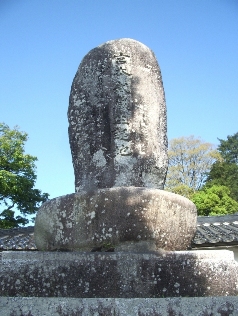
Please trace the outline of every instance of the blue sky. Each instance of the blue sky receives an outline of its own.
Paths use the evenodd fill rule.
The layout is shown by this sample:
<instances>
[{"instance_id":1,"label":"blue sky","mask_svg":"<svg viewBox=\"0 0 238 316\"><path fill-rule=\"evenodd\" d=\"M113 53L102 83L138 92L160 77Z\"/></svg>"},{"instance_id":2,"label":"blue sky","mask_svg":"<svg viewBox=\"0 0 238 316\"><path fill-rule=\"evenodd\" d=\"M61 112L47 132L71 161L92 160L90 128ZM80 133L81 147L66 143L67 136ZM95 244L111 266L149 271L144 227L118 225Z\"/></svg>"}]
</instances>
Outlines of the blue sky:
<instances>
[{"instance_id":1,"label":"blue sky","mask_svg":"<svg viewBox=\"0 0 238 316\"><path fill-rule=\"evenodd\" d=\"M0 120L12 127L17 125L30 136L26 146L27 153L38 157L37 168L37 188L49 193L51 198L74 192L74 178L67 132L68 124L67 117L68 99L73 78L82 59L89 50L109 40L126 37L135 39L145 44L154 51L161 68L166 97L168 121L168 139L192 135L199 136L205 141L217 144L217 138L224 139L238 131L238 0L81 0L0 0Z\"/></svg>"}]
</instances>

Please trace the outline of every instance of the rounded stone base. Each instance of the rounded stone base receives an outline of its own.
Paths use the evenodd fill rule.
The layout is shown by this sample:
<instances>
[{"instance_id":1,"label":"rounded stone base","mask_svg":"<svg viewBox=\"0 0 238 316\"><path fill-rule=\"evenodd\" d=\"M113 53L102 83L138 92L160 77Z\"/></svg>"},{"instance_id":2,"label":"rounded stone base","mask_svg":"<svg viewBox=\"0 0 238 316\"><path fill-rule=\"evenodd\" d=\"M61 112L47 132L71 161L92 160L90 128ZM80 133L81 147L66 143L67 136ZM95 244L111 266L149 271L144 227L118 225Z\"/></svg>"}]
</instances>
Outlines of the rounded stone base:
<instances>
[{"instance_id":1,"label":"rounded stone base","mask_svg":"<svg viewBox=\"0 0 238 316\"><path fill-rule=\"evenodd\" d=\"M196 229L197 214L195 205L190 201L184 197L168 192L156 189L152 189L137 187L118 187L114 188L102 189L96 191L84 193L76 193L56 198L46 202L41 207L36 217L35 230L35 242L38 250L102 251L100 250L131 251L156 251L160 249L169 250L186 250L190 245L195 233Z\"/></svg>"}]
</instances>

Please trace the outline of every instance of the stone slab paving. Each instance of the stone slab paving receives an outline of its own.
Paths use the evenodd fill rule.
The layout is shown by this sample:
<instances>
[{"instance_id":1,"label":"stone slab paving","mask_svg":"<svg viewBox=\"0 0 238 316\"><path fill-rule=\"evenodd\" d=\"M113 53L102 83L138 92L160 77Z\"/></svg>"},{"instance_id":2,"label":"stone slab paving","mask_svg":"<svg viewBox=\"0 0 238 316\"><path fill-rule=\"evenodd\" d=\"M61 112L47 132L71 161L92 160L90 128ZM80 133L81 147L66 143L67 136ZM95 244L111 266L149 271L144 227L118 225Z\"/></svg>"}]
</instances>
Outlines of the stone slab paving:
<instances>
[{"instance_id":1,"label":"stone slab paving","mask_svg":"<svg viewBox=\"0 0 238 316\"><path fill-rule=\"evenodd\" d=\"M232 296L238 295L238 264L234 260L233 252L224 250L222 251L195 251L140 253L117 252L113 253L103 252L94 253L78 252L20 252L14 251L2 252L0 258L0 296L51 297L106 298L156 298L173 297Z\"/></svg>"},{"instance_id":2,"label":"stone slab paving","mask_svg":"<svg viewBox=\"0 0 238 316\"><path fill-rule=\"evenodd\" d=\"M75 298L51 298L33 297L29 298L23 297L0 297L0 315L3 316L87 316L97 316L101 315L106 316L157 316L221 316L238 315L238 297L197 297L191 298L187 297L171 298L136 298L132 299L110 298L89 298L85 299Z\"/></svg>"}]
</instances>

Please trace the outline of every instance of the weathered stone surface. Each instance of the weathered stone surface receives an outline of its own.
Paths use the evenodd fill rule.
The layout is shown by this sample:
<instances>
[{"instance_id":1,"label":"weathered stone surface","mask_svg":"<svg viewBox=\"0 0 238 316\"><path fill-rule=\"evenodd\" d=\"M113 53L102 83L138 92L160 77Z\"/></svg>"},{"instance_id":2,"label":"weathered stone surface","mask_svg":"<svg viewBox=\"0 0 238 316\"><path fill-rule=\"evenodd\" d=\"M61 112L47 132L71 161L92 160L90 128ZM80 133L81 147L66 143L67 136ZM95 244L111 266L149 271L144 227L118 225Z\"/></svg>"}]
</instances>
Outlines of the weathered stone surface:
<instances>
[{"instance_id":1,"label":"weathered stone surface","mask_svg":"<svg viewBox=\"0 0 238 316\"><path fill-rule=\"evenodd\" d=\"M196 297L192 298L188 297L170 298L145 298L126 299L118 298L97 299L90 298L86 299L74 298L43 298L35 297L31 298L19 297L4 297L0 298L0 309L3 316L40 316L44 315L55 316L93 316L97 315L110 316L174 316L221 316L238 315L238 302L237 297Z\"/></svg>"},{"instance_id":2,"label":"weathered stone surface","mask_svg":"<svg viewBox=\"0 0 238 316\"><path fill-rule=\"evenodd\" d=\"M197 214L195 205L187 199L181 196L161 190L130 187L120 187L92 191L85 193L77 193L64 196L53 199L43 204L37 214L35 229L35 241L36 245L39 250L58 250L62 249L91 251L94 247L100 247L108 245L118 251L140 251L157 250L161 248L167 250L186 250L190 245L196 230L196 224Z\"/></svg>"},{"instance_id":3,"label":"weathered stone surface","mask_svg":"<svg viewBox=\"0 0 238 316\"><path fill-rule=\"evenodd\" d=\"M92 298L135 298L182 297L226 296L238 294L237 281L237 270L238 264L234 260L233 252L225 251L206 251L166 252L161 255L150 253L143 254L139 253L127 253L123 252L115 253L57 252L2 252L0 266L0 296L26 296Z\"/></svg>"},{"instance_id":4,"label":"weathered stone surface","mask_svg":"<svg viewBox=\"0 0 238 316\"><path fill-rule=\"evenodd\" d=\"M143 44L131 39L121 39L107 42L90 51L81 62L72 84L68 113L69 125L69 136L75 176L75 184L76 192L84 190L86 191L99 188L126 186L146 187L159 189L163 189L167 168L167 136L166 109L164 92L160 69L153 52Z\"/></svg>"}]
</instances>

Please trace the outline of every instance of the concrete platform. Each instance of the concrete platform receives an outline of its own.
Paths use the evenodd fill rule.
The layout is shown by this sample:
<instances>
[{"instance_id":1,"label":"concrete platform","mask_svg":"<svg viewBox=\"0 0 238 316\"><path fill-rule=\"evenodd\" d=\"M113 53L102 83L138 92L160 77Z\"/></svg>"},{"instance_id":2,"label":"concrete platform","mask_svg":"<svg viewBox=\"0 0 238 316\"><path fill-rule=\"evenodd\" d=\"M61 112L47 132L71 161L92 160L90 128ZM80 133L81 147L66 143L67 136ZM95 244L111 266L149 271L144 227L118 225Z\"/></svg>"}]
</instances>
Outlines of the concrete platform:
<instances>
[{"instance_id":1,"label":"concrete platform","mask_svg":"<svg viewBox=\"0 0 238 316\"><path fill-rule=\"evenodd\" d=\"M225 251L192 251L149 253L134 253L122 252L114 253L100 252L96 253L76 252L16 252L10 251L1 253L0 278L0 296L51 297L96 298L153 298L178 297L233 296L238 295L238 265L234 260L233 252Z\"/></svg>"},{"instance_id":2,"label":"concrete platform","mask_svg":"<svg viewBox=\"0 0 238 316\"><path fill-rule=\"evenodd\" d=\"M219 316L238 315L238 301L237 297L201 297L191 298L185 297L181 298L161 298L157 299L149 298L122 299L118 298L98 298L94 299L90 298L83 299L75 298L44 298L34 297L30 298L16 297L0 297L0 315L3 316L74 316L97 316L101 315L106 316L194 316Z\"/></svg>"}]
</instances>

